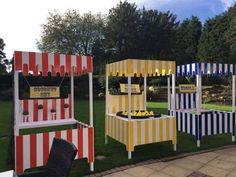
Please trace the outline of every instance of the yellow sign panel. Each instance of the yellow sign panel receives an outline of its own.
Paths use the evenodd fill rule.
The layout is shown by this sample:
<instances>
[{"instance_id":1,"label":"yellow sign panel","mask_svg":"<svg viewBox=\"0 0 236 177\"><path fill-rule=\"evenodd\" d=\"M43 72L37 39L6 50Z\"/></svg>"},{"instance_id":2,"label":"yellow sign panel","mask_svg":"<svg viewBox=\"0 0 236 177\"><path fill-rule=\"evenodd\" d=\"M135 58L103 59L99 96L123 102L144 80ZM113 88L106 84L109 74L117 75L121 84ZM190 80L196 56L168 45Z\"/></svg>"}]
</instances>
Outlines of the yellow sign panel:
<instances>
[{"instance_id":1,"label":"yellow sign panel","mask_svg":"<svg viewBox=\"0 0 236 177\"><path fill-rule=\"evenodd\" d=\"M56 98L60 97L60 94L59 87L53 86L34 86L30 87L30 98Z\"/></svg>"},{"instance_id":2,"label":"yellow sign panel","mask_svg":"<svg viewBox=\"0 0 236 177\"><path fill-rule=\"evenodd\" d=\"M180 92L185 93L191 93L196 92L196 88L194 84L180 84L179 87Z\"/></svg>"},{"instance_id":3,"label":"yellow sign panel","mask_svg":"<svg viewBox=\"0 0 236 177\"><path fill-rule=\"evenodd\" d=\"M131 93L140 93L141 91L140 92L140 88L139 84L131 84ZM128 84L120 84L121 93L128 93Z\"/></svg>"}]
</instances>

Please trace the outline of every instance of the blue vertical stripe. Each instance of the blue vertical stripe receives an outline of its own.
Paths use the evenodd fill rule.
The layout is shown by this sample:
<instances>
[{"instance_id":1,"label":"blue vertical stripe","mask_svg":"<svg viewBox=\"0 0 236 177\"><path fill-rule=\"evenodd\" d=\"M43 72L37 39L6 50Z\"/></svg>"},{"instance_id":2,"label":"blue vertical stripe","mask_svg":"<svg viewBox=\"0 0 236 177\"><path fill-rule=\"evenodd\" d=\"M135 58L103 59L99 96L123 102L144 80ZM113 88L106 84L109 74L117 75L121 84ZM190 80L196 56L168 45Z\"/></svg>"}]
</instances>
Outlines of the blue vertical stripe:
<instances>
[{"instance_id":1,"label":"blue vertical stripe","mask_svg":"<svg viewBox=\"0 0 236 177\"><path fill-rule=\"evenodd\" d=\"M193 134L193 124L192 126L193 122L193 116L194 115L190 114L190 133Z\"/></svg>"},{"instance_id":2,"label":"blue vertical stripe","mask_svg":"<svg viewBox=\"0 0 236 177\"><path fill-rule=\"evenodd\" d=\"M181 113L180 116L180 130L183 131L183 127L182 129L183 125L182 127L183 122L182 117L183 119L183 114L185 113Z\"/></svg>"},{"instance_id":3,"label":"blue vertical stripe","mask_svg":"<svg viewBox=\"0 0 236 177\"><path fill-rule=\"evenodd\" d=\"M225 123L224 122L225 118L225 114L222 112L221 111L222 117L222 125L221 123L222 127L222 133L225 133Z\"/></svg>"},{"instance_id":4,"label":"blue vertical stripe","mask_svg":"<svg viewBox=\"0 0 236 177\"><path fill-rule=\"evenodd\" d=\"M213 116L214 116L213 112L209 113L211 114L211 135L215 134L214 133L214 120Z\"/></svg>"},{"instance_id":5,"label":"blue vertical stripe","mask_svg":"<svg viewBox=\"0 0 236 177\"><path fill-rule=\"evenodd\" d=\"M201 140L202 138L202 116L200 115L198 115L199 121L199 136L198 140Z\"/></svg>"},{"instance_id":6,"label":"blue vertical stripe","mask_svg":"<svg viewBox=\"0 0 236 177\"><path fill-rule=\"evenodd\" d=\"M217 133L218 135L220 131L219 130L220 121L219 120L219 113L215 112L215 113L217 116L216 115L217 119L216 121L217 129Z\"/></svg>"},{"instance_id":7,"label":"blue vertical stripe","mask_svg":"<svg viewBox=\"0 0 236 177\"><path fill-rule=\"evenodd\" d=\"M205 116L205 120L204 118L205 124L205 135L208 135L208 115L206 111L204 114Z\"/></svg>"}]
</instances>

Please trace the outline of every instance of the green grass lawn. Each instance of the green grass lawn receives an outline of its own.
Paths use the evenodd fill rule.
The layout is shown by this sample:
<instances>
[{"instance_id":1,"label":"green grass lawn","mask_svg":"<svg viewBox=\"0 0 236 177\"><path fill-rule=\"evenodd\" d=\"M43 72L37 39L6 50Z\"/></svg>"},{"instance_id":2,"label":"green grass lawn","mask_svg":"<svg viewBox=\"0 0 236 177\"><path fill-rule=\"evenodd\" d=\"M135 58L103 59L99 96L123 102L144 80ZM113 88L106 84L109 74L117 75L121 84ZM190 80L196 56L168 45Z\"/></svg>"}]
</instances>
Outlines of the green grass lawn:
<instances>
[{"instance_id":1,"label":"green grass lawn","mask_svg":"<svg viewBox=\"0 0 236 177\"><path fill-rule=\"evenodd\" d=\"M104 126L105 104L106 103L102 100L98 101L94 101L94 114L95 136L95 155L102 155L106 157L104 160L95 160L95 171L97 172L106 170L115 167L127 164L135 163L141 161L149 159L154 159L169 156L175 155L186 152L197 151L196 142L194 136L189 135L184 133L178 133L178 139L177 152L173 152L171 142L157 143L135 147L135 150L132 155L132 160L128 160L126 151L125 146L111 139L110 138L107 145L104 144ZM0 102L0 109L1 107L0 118L0 171L4 171L13 168L12 164L9 161L9 156L10 128L11 117L12 111L10 102ZM224 146L222 145L232 144L230 135L218 135L216 136L207 136L203 138L200 150L201 149L208 149L213 147ZM89 166L86 161L86 159L82 160L76 161L75 162L71 171L71 177L83 176L89 173ZM75 113L76 117L80 120L84 122L88 122L88 101L76 101L75 106ZM161 112L167 114L167 103L159 103L149 102L147 106L149 110L153 110ZM25 130L20 133L38 132L59 129L63 129L66 127L54 127L52 128L48 128L33 130ZM207 105L207 107L212 109L214 108L219 109L219 108L227 110L231 108L230 106L226 107L211 105Z\"/></svg>"}]
</instances>

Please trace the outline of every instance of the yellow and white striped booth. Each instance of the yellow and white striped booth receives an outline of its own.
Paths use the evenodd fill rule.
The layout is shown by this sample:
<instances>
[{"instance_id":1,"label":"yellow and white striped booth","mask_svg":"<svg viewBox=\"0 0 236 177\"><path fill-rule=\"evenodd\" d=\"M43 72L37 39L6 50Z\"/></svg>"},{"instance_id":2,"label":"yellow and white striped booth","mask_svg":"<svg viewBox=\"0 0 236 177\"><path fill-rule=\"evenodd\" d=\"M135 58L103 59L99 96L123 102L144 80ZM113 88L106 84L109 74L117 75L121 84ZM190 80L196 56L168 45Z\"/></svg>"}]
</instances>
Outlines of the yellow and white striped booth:
<instances>
[{"instance_id":1,"label":"yellow and white striped booth","mask_svg":"<svg viewBox=\"0 0 236 177\"><path fill-rule=\"evenodd\" d=\"M127 150L130 154L129 158L131 158L131 152L133 152L135 146L158 142L171 141L175 148L177 143L176 126L176 118L173 116L169 116L163 115L159 118L139 119L130 119L117 116L116 113L120 111L128 111L130 106L130 110L146 110L146 88L144 85L144 91L140 94L130 94L130 105L129 104L129 94L117 95L111 95L108 90L108 76L126 77L131 76L155 76L175 74L175 62L173 61L140 60L135 60L130 59L126 60L108 64L106 66L106 105L105 128L105 139L107 143L107 136L112 138L125 145Z\"/></svg>"}]
</instances>

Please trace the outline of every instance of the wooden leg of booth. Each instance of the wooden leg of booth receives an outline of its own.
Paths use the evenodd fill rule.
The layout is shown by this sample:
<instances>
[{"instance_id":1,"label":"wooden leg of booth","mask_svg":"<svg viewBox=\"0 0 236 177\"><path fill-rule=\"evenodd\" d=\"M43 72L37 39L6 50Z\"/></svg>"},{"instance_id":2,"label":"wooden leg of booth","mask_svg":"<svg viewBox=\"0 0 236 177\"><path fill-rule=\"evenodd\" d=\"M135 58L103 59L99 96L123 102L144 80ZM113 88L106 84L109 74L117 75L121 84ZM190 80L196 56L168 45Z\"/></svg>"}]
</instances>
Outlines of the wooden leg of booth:
<instances>
[{"instance_id":1,"label":"wooden leg of booth","mask_svg":"<svg viewBox=\"0 0 236 177\"><path fill-rule=\"evenodd\" d=\"M105 135L105 144L109 143L108 142L108 137L109 136Z\"/></svg>"},{"instance_id":2,"label":"wooden leg of booth","mask_svg":"<svg viewBox=\"0 0 236 177\"><path fill-rule=\"evenodd\" d=\"M198 141L197 139L197 147L200 147L200 143L201 144L199 139Z\"/></svg>"},{"instance_id":3,"label":"wooden leg of booth","mask_svg":"<svg viewBox=\"0 0 236 177\"><path fill-rule=\"evenodd\" d=\"M132 152L130 151L128 151L128 159L131 159L132 157Z\"/></svg>"},{"instance_id":4,"label":"wooden leg of booth","mask_svg":"<svg viewBox=\"0 0 236 177\"><path fill-rule=\"evenodd\" d=\"M177 151L177 144L173 144L173 150L176 151Z\"/></svg>"},{"instance_id":5,"label":"wooden leg of booth","mask_svg":"<svg viewBox=\"0 0 236 177\"><path fill-rule=\"evenodd\" d=\"M91 162L90 165L90 171L93 172L94 170L94 162Z\"/></svg>"}]
</instances>

